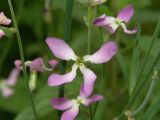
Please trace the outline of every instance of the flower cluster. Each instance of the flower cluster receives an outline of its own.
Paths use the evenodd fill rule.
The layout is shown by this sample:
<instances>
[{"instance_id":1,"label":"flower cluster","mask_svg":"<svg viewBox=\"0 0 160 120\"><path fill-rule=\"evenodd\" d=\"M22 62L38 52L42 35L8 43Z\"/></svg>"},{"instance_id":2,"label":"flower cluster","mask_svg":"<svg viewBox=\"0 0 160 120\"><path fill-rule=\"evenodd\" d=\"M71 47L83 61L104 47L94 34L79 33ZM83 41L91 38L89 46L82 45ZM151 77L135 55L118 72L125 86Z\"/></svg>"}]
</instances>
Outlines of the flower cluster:
<instances>
[{"instance_id":1,"label":"flower cluster","mask_svg":"<svg viewBox=\"0 0 160 120\"><path fill-rule=\"evenodd\" d=\"M11 22L11 20L7 18L3 12L0 12L0 25L9 25ZM0 31L0 40L5 34L5 33L1 28Z\"/></svg>"},{"instance_id":2,"label":"flower cluster","mask_svg":"<svg viewBox=\"0 0 160 120\"><path fill-rule=\"evenodd\" d=\"M48 85L51 86L59 86L68 83L72 82L76 77L78 68L83 76L84 81L81 85L79 96L75 99L70 100L65 98L53 98L51 102L52 106L57 109L60 110L64 111L64 112L61 117L61 120L74 120L78 114L80 105L88 106L92 103L102 100L104 98L100 95L93 95L94 85L95 87L95 82L97 78L96 74L89 68L86 65L86 63L98 64L102 64L107 62L111 60L112 58L116 53L118 48L115 42L111 41L105 42L95 53L91 54L85 55L82 57L78 56L67 43L63 40L57 38L49 37L46 39L46 43L50 49L54 56L62 60L69 61L73 61L74 63L71 68L71 71L67 73L62 75L53 73L48 78ZM125 23L128 23L133 15L134 14L134 10L132 5L129 5L121 11L120 12L116 18L111 16L106 16L105 14L97 18L93 21L93 25L102 27L109 31L111 34L115 33L117 29L121 26L126 34L133 34L137 32L137 28L136 27L132 30L128 30L126 27ZM57 60L52 60L48 61L49 66L51 67L46 67L42 58L37 58L33 60L24 62L24 66L25 68L29 68L30 72L30 79L29 86L31 90L34 90L36 86L36 80L37 74L38 72L51 71L59 64ZM14 64L15 64L16 68L12 70L10 74L8 79L0 81L0 91L1 89L3 95L7 97L8 96L12 95L13 91L11 87L15 85L17 78L19 74L23 69L22 61L20 60L16 60ZM0 14L0 25L9 25L12 21L6 17L2 11ZM93 6L106 2L108 0L87 0L87 4L88 3ZM0 29L0 38L4 35L6 34Z\"/></svg>"},{"instance_id":3,"label":"flower cluster","mask_svg":"<svg viewBox=\"0 0 160 120\"><path fill-rule=\"evenodd\" d=\"M117 50L117 46L115 42L110 41L105 43L94 53L90 55L86 55L82 57L77 56L70 46L63 40L56 38L49 37L45 40L48 46L54 55L58 58L62 60L69 61L74 61L74 63L72 66L71 71L67 73L62 75L58 74L51 74L48 79L48 85L51 86L57 86L72 82L75 78L77 73L76 72L79 67L81 73L82 73L84 81L80 89L80 95L75 99L69 100L65 98L53 98L51 103L54 108L64 111L64 112L61 117L61 120L74 120L78 114L79 112L79 107L81 104L85 106L87 106L94 102L96 102L101 100L104 98L100 95L92 95L96 78L97 78L96 74L90 69L86 67L85 63L88 62L95 64L100 64L105 63L112 59L112 57L116 54ZM111 34L115 33L119 26L123 26L124 32L129 34L133 34L137 32L137 27L132 30L128 30L126 27L125 23L129 22L134 13L134 11L132 5L130 5L125 8L118 14L117 18L109 16L103 15L94 20L93 24L96 26L100 26L108 30ZM88 2L94 2L95 5L99 3L99 2L102 3L106 1L106 0L101 1L97 0L88 0Z\"/></svg>"}]
</instances>

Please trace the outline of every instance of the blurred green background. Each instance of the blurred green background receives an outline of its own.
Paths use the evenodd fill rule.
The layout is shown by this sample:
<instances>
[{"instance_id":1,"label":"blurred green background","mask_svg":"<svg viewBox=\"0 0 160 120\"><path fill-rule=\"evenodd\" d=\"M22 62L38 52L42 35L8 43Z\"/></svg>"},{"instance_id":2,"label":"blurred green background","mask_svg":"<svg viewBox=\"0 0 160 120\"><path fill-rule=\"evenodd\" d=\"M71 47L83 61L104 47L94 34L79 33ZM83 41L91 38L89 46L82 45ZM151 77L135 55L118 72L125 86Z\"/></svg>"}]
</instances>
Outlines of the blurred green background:
<instances>
[{"instance_id":1,"label":"blurred green background","mask_svg":"<svg viewBox=\"0 0 160 120\"><path fill-rule=\"evenodd\" d=\"M66 0L52 0L49 12L45 8L45 0L12 0L13 5L18 23L25 53L25 60L31 60L37 57L43 57L46 61L54 58L54 57L46 45L45 40L47 36L52 36L60 38L63 38L64 24L64 17ZM101 84L102 74L101 65L92 65L91 69L97 73L98 77L95 88L95 93L99 92L99 88L104 89L99 93L105 96L105 99L100 103L95 116L95 120L110 120L119 115L129 98L128 90L129 82L125 80L120 66L117 60L114 57L113 60L106 64L107 70L106 74L107 78L102 88ZM135 9L135 15L127 27L131 28L139 23L142 28L142 35L140 39L141 61L143 60L146 51L149 45L157 23L160 16L160 0L109 0L104 4L100 6L99 5L97 17L105 12L107 15L116 16L119 10L132 3ZM25 86L25 82L21 76L18 81L17 85L15 87L15 94L7 99L0 96L0 120L32 120L33 118L32 111L30 107L30 103L28 93ZM57 114L54 108L50 104L51 97L57 97L57 87L48 87L47 82L47 78L50 73L46 72L42 74L39 74L37 88L33 93L38 114L40 120L57 120ZM87 15L87 6L82 4L77 0L75 0L74 6L72 26L70 44L77 54L81 56L87 54L87 28L83 17ZM17 42L15 35L9 35L0 40L0 56L8 49L8 53L0 69L0 78L7 78L10 71L14 66L13 62L17 59L19 59L19 52ZM121 28L116 35L108 36L112 39L118 41L119 45L119 50L125 58L125 64L129 75L130 72L132 52L136 35L127 35L123 33ZM158 82L153 96L148 105L136 119L143 119L143 116L147 116L148 120L160 120L160 86L159 88L160 82ZM67 85L65 96L71 98L73 98L77 96L79 92L78 88L80 87L82 81L82 77L80 74L73 83ZM94 31L95 33L92 42L92 53L98 49L102 44L98 29L95 26ZM0 10L5 12L6 16L11 17L7 0L0 0ZM157 51L160 47L160 39L158 39L155 44L152 53L150 62L157 55ZM88 108L81 107L82 111L76 120L86 120ZM138 106L143 101L149 86L149 82L143 91L141 98L137 101L135 106ZM72 62L68 64L67 71L69 71ZM59 73L58 68L55 72Z\"/></svg>"}]
</instances>

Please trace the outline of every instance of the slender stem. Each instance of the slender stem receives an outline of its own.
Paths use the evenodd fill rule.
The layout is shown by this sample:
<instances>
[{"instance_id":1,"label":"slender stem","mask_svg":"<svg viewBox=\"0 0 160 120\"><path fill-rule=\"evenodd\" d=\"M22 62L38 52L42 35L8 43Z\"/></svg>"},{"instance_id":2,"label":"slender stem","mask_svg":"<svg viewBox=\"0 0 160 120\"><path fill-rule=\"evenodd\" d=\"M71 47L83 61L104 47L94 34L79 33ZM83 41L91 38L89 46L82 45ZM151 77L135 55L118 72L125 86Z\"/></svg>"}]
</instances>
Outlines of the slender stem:
<instances>
[{"instance_id":1,"label":"slender stem","mask_svg":"<svg viewBox=\"0 0 160 120\"><path fill-rule=\"evenodd\" d=\"M91 45L92 37L93 33L92 22L95 16L95 7L94 6L90 6L89 4L88 11L87 22L86 20L87 24L86 22L88 29L88 34L87 47L87 53L90 54L91 52ZM93 120L93 115L92 106L90 106L90 119Z\"/></svg>"},{"instance_id":2,"label":"slender stem","mask_svg":"<svg viewBox=\"0 0 160 120\"><path fill-rule=\"evenodd\" d=\"M106 72L106 64L104 64L106 63L102 64L102 69L101 67L102 71L102 78L101 83L99 89L99 93L102 93L103 92L105 83L107 79ZM103 33L102 28L99 28L99 34L100 38L101 42L100 40L101 44L103 44L105 40L104 41L104 37ZM99 102L97 102L95 106L93 112L94 117L95 116L98 106L99 106ZM98 15L100 15L99 10L99 6L97 10Z\"/></svg>"},{"instance_id":3,"label":"slender stem","mask_svg":"<svg viewBox=\"0 0 160 120\"><path fill-rule=\"evenodd\" d=\"M89 6L88 9L87 23L88 30L88 34L87 47L87 53L90 54L91 50L91 45L92 37L93 33L92 22L95 16L95 7L93 6Z\"/></svg>"},{"instance_id":4,"label":"slender stem","mask_svg":"<svg viewBox=\"0 0 160 120\"><path fill-rule=\"evenodd\" d=\"M151 84L147 95L145 99L141 105L137 108L137 111L136 109L133 113L132 111L132 116L135 116L137 114L145 107L149 100L152 94L156 84L156 79L158 78L154 79L153 79Z\"/></svg>"},{"instance_id":5,"label":"slender stem","mask_svg":"<svg viewBox=\"0 0 160 120\"><path fill-rule=\"evenodd\" d=\"M154 68L154 65L155 67L158 62L160 57L160 50L153 64L149 70L147 75L145 77L143 80L143 82L142 80L139 87L138 87L133 95L126 106L125 105L124 109L120 115L119 114L118 120L120 120L123 116L124 111L132 104L136 97L137 96L139 95L141 90L144 86L144 84L145 84L147 79L149 78L150 74L149 73L151 73Z\"/></svg>"},{"instance_id":6,"label":"slender stem","mask_svg":"<svg viewBox=\"0 0 160 120\"><path fill-rule=\"evenodd\" d=\"M145 68L148 61L148 59L150 55L155 42L158 34L159 34L160 26L160 18L155 31L153 37L151 41L151 43L147 52L147 54L144 61L142 68L139 74L139 78L140 78Z\"/></svg>"},{"instance_id":7,"label":"slender stem","mask_svg":"<svg viewBox=\"0 0 160 120\"><path fill-rule=\"evenodd\" d=\"M74 4L74 0L67 0L66 7L65 19L64 22L65 20L64 25L64 39L69 45L70 40L69 42L71 34L69 33L71 33L71 29L72 17ZM67 62L65 61L61 61L61 68L60 70L61 74L65 74L67 65ZM61 85L63 86L59 86L58 91L59 91L58 95L59 94L58 96L60 97L64 97L65 89L65 85ZM61 111L58 111L58 118L59 120L62 113Z\"/></svg>"},{"instance_id":8,"label":"slender stem","mask_svg":"<svg viewBox=\"0 0 160 120\"><path fill-rule=\"evenodd\" d=\"M4 51L1 56L0 59L1 57L0 62L0 74L1 72L5 58L6 58L9 51L11 47L13 40L14 39L10 39L10 40L7 44Z\"/></svg>"},{"instance_id":9,"label":"slender stem","mask_svg":"<svg viewBox=\"0 0 160 120\"><path fill-rule=\"evenodd\" d=\"M17 30L16 34L19 48L20 55L21 61L22 59L23 72L26 83L26 86L28 90L29 94L32 107L33 111L34 117L35 120L37 119L36 108L35 107L33 98L32 93L29 88L29 83L28 85L29 81L29 80L25 66L25 62L23 48L22 42L18 27L15 16L13 8L11 1L12 0L8 0L8 2L9 6L13 21L14 26Z\"/></svg>"}]
</instances>

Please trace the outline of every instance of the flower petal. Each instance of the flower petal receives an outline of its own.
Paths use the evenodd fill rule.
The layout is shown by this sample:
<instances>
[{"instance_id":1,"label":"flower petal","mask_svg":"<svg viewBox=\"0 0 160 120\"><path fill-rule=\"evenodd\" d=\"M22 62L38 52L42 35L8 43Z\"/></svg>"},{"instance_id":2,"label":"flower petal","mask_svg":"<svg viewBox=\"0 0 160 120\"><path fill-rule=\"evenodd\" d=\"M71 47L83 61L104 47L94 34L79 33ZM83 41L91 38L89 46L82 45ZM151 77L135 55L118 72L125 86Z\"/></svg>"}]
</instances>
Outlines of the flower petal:
<instances>
[{"instance_id":1,"label":"flower petal","mask_svg":"<svg viewBox=\"0 0 160 120\"><path fill-rule=\"evenodd\" d=\"M5 34L0 28L0 40Z\"/></svg>"},{"instance_id":2,"label":"flower petal","mask_svg":"<svg viewBox=\"0 0 160 120\"><path fill-rule=\"evenodd\" d=\"M63 75L55 74L50 75L48 79L48 85L51 86L58 86L63 84L66 83L72 82L73 80L76 76L76 71L78 67L75 63L72 67L72 68L71 72L68 73Z\"/></svg>"},{"instance_id":3,"label":"flower petal","mask_svg":"<svg viewBox=\"0 0 160 120\"><path fill-rule=\"evenodd\" d=\"M49 60L48 63L50 64L53 69L58 66L59 62L56 60Z\"/></svg>"},{"instance_id":4,"label":"flower petal","mask_svg":"<svg viewBox=\"0 0 160 120\"><path fill-rule=\"evenodd\" d=\"M13 90L7 87L5 87L2 89L2 93L4 97L8 97L12 95L13 94Z\"/></svg>"},{"instance_id":5,"label":"flower petal","mask_svg":"<svg viewBox=\"0 0 160 120\"><path fill-rule=\"evenodd\" d=\"M86 106L88 106L92 103L99 101L103 99L103 96L99 95L94 95L89 98L85 98L87 99L83 100L83 104Z\"/></svg>"},{"instance_id":6,"label":"flower petal","mask_svg":"<svg viewBox=\"0 0 160 120\"><path fill-rule=\"evenodd\" d=\"M15 67L19 70L22 70L22 61L20 60L16 60L14 63Z\"/></svg>"},{"instance_id":7,"label":"flower petal","mask_svg":"<svg viewBox=\"0 0 160 120\"><path fill-rule=\"evenodd\" d=\"M59 110L66 110L72 107L73 106L73 102L70 100L63 98L55 98L53 99L52 99L51 103L53 107Z\"/></svg>"},{"instance_id":8,"label":"flower petal","mask_svg":"<svg viewBox=\"0 0 160 120\"><path fill-rule=\"evenodd\" d=\"M0 24L5 25L9 25L10 24L12 20L7 18L3 12L1 12L0 15Z\"/></svg>"},{"instance_id":9,"label":"flower petal","mask_svg":"<svg viewBox=\"0 0 160 120\"><path fill-rule=\"evenodd\" d=\"M61 117L61 120L74 120L78 114L79 112L79 106L78 105L74 105L72 108L64 112Z\"/></svg>"},{"instance_id":10,"label":"flower petal","mask_svg":"<svg viewBox=\"0 0 160 120\"><path fill-rule=\"evenodd\" d=\"M47 44L51 50L54 55L59 58L63 60L76 60L77 57L76 56L71 47L64 41L60 39L48 37L46 41Z\"/></svg>"},{"instance_id":11,"label":"flower petal","mask_svg":"<svg viewBox=\"0 0 160 120\"><path fill-rule=\"evenodd\" d=\"M7 85L12 86L16 84L17 78L19 75L20 71L19 70L15 68L15 69L12 70L7 80L6 81Z\"/></svg>"},{"instance_id":12,"label":"flower petal","mask_svg":"<svg viewBox=\"0 0 160 120\"><path fill-rule=\"evenodd\" d=\"M103 27L104 28L109 31L109 32L113 34L117 29L119 26L120 25L116 24L115 20L116 22L116 18L115 17L107 16L105 14L101 16L96 19L93 23L94 25Z\"/></svg>"},{"instance_id":13,"label":"flower petal","mask_svg":"<svg viewBox=\"0 0 160 120\"><path fill-rule=\"evenodd\" d=\"M103 45L102 46L97 52L92 55L87 55L83 57L84 61L90 61L92 63L99 64L104 63L108 61L116 54L117 50L117 46L115 42L107 42Z\"/></svg>"},{"instance_id":14,"label":"flower petal","mask_svg":"<svg viewBox=\"0 0 160 120\"><path fill-rule=\"evenodd\" d=\"M134 14L134 9L132 5L129 5L122 10L120 12L117 17L118 18L125 22L131 21L130 20L131 18Z\"/></svg>"},{"instance_id":15,"label":"flower petal","mask_svg":"<svg viewBox=\"0 0 160 120\"><path fill-rule=\"evenodd\" d=\"M43 64L44 66L43 59L42 58L38 58L34 60L29 64L28 65L32 71L36 71L43 72L44 70Z\"/></svg>"},{"instance_id":16,"label":"flower petal","mask_svg":"<svg viewBox=\"0 0 160 120\"><path fill-rule=\"evenodd\" d=\"M130 34L135 34L138 30L138 28L136 26L133 30L129 30L127 29L125 24L123 23L121 23L121 25L125 33Z\"/></svg>"},{"instance_id":17,"label":"flower petal","mask_svg":"<svg viewBox=\"0 0 160 120\"><path fill-rule=\"evenodd\" d=\"M106 25L106 17L108 17L104 14L94 20L93 24L97 26L102 26Z\"/></svg>"},{"instance_id":18,"label":"flower petal","mask_svg":"<svg viewBox=\"0 0 160 120\"><path fill-rule=\"evenodd\" d=\"M91 95L93 91L94 85L96 78L96 76L94 72L84 66L82 66L81 65L80 70L83 75L84 80L84 84L82 85L81 90L82 90L85 92L83 93L87 95L85 96L90 96Z\"/></svg>"}]
</instances>

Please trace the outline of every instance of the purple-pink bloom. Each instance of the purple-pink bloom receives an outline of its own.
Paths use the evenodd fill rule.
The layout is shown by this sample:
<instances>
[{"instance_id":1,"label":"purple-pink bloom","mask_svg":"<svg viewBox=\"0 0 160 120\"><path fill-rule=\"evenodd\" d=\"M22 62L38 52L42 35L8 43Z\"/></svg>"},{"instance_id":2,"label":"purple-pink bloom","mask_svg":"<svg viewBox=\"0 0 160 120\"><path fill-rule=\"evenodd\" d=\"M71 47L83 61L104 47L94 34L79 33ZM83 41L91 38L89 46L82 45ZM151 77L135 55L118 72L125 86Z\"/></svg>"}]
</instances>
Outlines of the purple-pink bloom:
<instances>
[{"instance_id":1,"label":"purple-pink bloom","mask_svg":"<svg viewBox=\"0 0 160 120\"><path fill-rule=\"evenodd\" d=\"M14 91L13 91L12 87L16 84L17 78L19 75L20 71L19 70L15 68L15 69L12 70L8 78L4 80L0 81L0 89L2 93L2 94L4 97L8 97L12 95Z\"/></svg>"},{"instance_id":2,"label":"purple-pink bloom","mask_svg":"<svg viewBox=\"0 0 160 120\"><path fill-rule=\"evenodd\" d=\"M0 25L9 25L10 24L12 20L7 18L3 12L0 12ZM0 29L0 39L5 35L4 31Z\"/></svg>"},{"instance_id":3,"label":"purple-pink bloom","mask_svg":"<svg viewBox=\"0 0 160 120\"><path fill-rule=\"evenodd\" d=\"M122 10L121 10L116 18L111 16L106 16L105 14L97 18L93 23L94 25L102 27L106 29L111 33L113 34L118 28L120 26L122 27L125 33L129 34L133 34L137 32L137 27L133 28L135 29L129 30L127 29L125 23L128 23L134 14L134 9L132 5L129 5L126 7Z\"/></svg>"},{"instance_id":4,"label":"purple-pink bloom","mask_svg":"<svg viewBox=\"0 0 160 120\"><path fill-rule=\"evenodd\" d=\"M48 63L50 64L51 68L47 68L44 64L44 63L43 59L39 57L40 58L37 58L31 61L27 61L25 62L25 66L30 68L31 71L42 72L46 70L47 71L51 71L58 65L58 61L54 60L50 60ZM23 70L22 69L22 61L20 60L16 60L14 63L17 69Z\"/></svg>"},{"instance_id":5,"label":"purple-pink bloom","mask_svg":"<svg viewBox=\"0 0 160 120\"><path fill-rule=\"evenodd\" d=\"M9 25L10 24L12 20L7 18L3 12L0 12L0 25Z\"/></svg>"},{"instance_id":6,"label":"purple-pink bloom","mask_svg":"<svg viewBox=\"0 0 160 120\"><path fill-rule=\"evenodd\" d=\"M97 52L91 55L87 55L83 57L82 58L77 56L69 45L64 41L60 39L48 37L46 41L47 44L51 50L54 55L59 58L63 60L68 60L66 61L72 60L75 62L72 67L71 71L70 72L63 75L55 74L50 75L48 79L48 85L51 86L56 86L71 82L73 81L73 80L76 76L76 72L79 67L80 69L80 70L83 75L84 81L83 88L86 93L86 94L90 95L92 93L94 85L95 79L96 81L96 77L95 73L85 66L84 62L89 62L97 64L99 64L107 62L116 54L117 49L117 45L113 42L107 42L103 45L101 47Z\"/></svg>"},{"instance_id":7,"label":"purple-pink bloom","mask_svg":"<svg viewBox=\"0 0 160 120\"><path fill-rule=\"evenodd\" d=\"M81 88L80 94L76 99L68 100L70 99L62 98L53 98L51 102L52 106L56 109L63 111L64 111L61 117L61 120L74 120L77 116L79 112L79 108L81 104L87 107L88 106L93 103L99 101L103 99L103 96L99 95L94 95L90 96L86 95L82 89Z\"/></svg>"}]
</instances>

